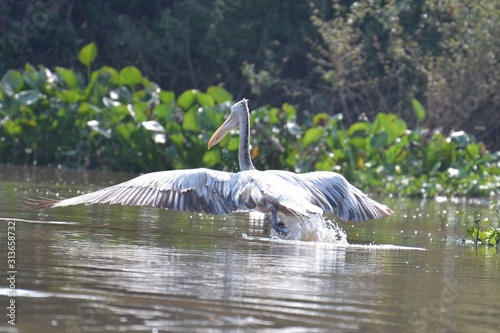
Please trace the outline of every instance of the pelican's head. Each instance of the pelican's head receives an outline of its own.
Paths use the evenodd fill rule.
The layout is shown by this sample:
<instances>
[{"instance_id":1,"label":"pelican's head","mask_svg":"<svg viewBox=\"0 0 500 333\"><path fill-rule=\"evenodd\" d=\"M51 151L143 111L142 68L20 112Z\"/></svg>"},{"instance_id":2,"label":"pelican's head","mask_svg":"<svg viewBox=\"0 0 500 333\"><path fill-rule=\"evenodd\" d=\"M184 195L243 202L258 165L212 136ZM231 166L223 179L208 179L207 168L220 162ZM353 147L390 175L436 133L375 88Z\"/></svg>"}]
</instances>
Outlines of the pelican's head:
<instances>
[{"instance_id":1,"label":"pelican's head","mask_svg":"<svg viewBox=\"0 0 500 333\"><path fill-rule=\"evenodd\" d=\"M245 98L240 101L231 107L231 113L222 125L217 129L208 142L208 149L220 142L231 130L240 128L240 120L246 118L241 116L245 114L243 113L248 113L248 99Z\"/></svg>"}]
</instances>

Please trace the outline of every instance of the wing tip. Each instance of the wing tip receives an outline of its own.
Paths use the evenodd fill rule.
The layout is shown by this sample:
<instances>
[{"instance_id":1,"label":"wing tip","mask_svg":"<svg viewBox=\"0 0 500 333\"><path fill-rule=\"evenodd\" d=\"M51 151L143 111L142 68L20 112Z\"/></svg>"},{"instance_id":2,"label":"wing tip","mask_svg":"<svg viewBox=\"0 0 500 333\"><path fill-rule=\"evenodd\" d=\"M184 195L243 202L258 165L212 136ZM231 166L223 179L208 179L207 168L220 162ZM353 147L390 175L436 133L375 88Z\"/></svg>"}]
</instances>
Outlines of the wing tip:
<instances>
[{"instance_id":1,"label":"wing tip","mask_svg":"<svg viewBox=\"0 0 500 333\"><path fill-rule=\"evenodd\" d=\"M380 214L380 218L390 217L390 216L394 214L394 211L389 208L388 206L384 205L381 204L377 209L378 210Z\"/></svg>"},{"instance_id":2,"label":"wing tip","mask_svg":"<svg viewBox=\"0 0 500 333\"><path fill-rule=\"evenodd\" d=\"M36 210L40 209L51 208L55 206L58 203L62 201L62 199L58 198L59 199L54 199L38 196L36 196L31 198L27 197L23 203L25 205L25 209L32 210Z\"/></svg>"}]
</instances>

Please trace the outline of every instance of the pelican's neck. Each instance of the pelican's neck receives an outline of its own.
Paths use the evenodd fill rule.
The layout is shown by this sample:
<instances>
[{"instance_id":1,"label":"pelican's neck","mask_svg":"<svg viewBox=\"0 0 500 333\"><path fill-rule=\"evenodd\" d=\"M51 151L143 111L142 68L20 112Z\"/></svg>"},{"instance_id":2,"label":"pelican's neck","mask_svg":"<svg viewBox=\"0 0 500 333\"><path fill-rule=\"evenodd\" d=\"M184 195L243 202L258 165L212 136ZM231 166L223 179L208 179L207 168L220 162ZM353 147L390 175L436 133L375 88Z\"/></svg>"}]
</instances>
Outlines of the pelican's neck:
<instances>
[{"instance_id":1,"label":"pelican's neck","mask_svg":"<svg viewBox=\"0 0 500 333\"><path fill-rule=\"evenodd\" d=\"M250 124L249 113L246 105L243 112L239 113L240 133L239 154L238 154L240 169L241 171L252 170L256 170L252 162L250 152L250 147L249 143L250 139Z\"/></svg>"}]
</instances>

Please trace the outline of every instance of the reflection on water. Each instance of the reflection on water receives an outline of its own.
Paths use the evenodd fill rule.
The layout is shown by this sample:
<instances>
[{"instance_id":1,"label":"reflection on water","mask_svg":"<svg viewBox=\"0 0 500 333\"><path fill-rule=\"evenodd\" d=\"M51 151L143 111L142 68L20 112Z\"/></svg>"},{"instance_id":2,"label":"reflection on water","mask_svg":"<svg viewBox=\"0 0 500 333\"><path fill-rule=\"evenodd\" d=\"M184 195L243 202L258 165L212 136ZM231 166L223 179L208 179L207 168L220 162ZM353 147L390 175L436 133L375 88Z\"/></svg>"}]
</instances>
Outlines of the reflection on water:
<instances>
[{"instance_id":1,"label":"reflection on water","mask_svg":"<svg viewBox=\"0 0 500 333\"><path fill-rule=\"evenodd\" d=\"M287 226L303 239L305 229L312 234L309 242L272 239L269 224L260 214L238 213L227 216L189 214L152 209L114 206L72 207L35 212L24 210L20 202L28 195L49 190L70 197L77 191L91 190L128 179L131 175L11 168L0 166L0 226L9 221L16 221L17 305L16 327L0 321L0 332L208 332L212 331L307 332L350 332L359 331L382 332L497 332L500 327L498 316L499 282L499 260L495 248L480 248L477 257L471 245L442 241L441 223L435 218L438 210L462 210L467 207L407 200L388 202L397 212L392 218L358 224L338 223L346 233L349 245L341 235L337 242L320 241L324 230L315 220L305 227L293 221ZM5 305L8 301L8 286L0 283L0 301ZM0 227L0 245L5 243L7 227ZM0 256L1 268L8 260L3 250ZM339 236L334 224L329 229L334 238ZM424 252L403 247L426 248Z\"/></svg>"}]
</instances>

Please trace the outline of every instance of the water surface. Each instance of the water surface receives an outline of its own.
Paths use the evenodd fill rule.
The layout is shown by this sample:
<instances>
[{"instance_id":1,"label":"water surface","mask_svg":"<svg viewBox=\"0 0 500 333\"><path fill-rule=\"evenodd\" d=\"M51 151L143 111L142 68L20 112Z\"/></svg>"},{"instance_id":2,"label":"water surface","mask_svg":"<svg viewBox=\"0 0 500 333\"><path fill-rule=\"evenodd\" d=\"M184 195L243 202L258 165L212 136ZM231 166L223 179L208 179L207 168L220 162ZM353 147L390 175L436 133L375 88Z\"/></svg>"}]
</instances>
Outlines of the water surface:
<instances>
[{"instance_id":1,"label":"water surface","mask_svg":"<svg viewBox=\"0 0 500 333\"><path fill-rule=\"evenodd\" d=\"M378 199L394 208L395 214L392 218L362 223L338 223L347 234L347 242L334 242L271 240L269 224L260 215L244 212L226 216L201 215L144 208L113 206L86 206L37 211L25 210L22 202L26 196L45 195L47 190L68 197L130 179L136 175L104 172L82 172L54 169L0 166L0 259L3 277L7 276L7 225L15 221L16 247L16 326L8 324L9 284L4 277L0 285L1 332L314 332L498 332L500 328L499 256L495 248L480 247L477 254L470 244L444 240L437 211L471 210L468 204L437 203L431 200L423 201ZM466 234L463 225L454 230L450 220L447 236ZM488 207L471 207L484 210Z\"/></svg>"}]
</instances>

